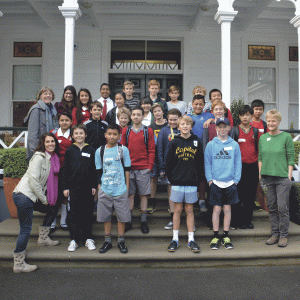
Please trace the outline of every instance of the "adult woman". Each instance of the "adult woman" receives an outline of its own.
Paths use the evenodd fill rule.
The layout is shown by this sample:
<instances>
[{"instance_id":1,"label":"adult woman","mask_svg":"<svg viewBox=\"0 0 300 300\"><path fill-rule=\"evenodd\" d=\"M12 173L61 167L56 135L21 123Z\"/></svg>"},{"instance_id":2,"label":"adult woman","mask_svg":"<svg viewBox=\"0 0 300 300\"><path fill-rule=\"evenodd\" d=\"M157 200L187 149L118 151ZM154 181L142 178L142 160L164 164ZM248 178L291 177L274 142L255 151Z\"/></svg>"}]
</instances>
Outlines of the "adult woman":
<instances>
[{"instance_id":1,"label":"adult woman","mask_svg":"<svg viewBox=\"0 0 300 300\"><path fill-rule=\"evenodd\" d=\"M61 102L56 102L55 105L54 105L57 111L58 116L59 115L63 112L67 112L70 114L71 114L74 107L75 107L77 98L75 86L69 85L65 87Z\"/></svg>"},{"instance_id":2,"label":"adult woman","mask_svg":"<svg viewBox=\"0 0 300 300\"><path fill-rule=\"evenodd\" d=\"M17 209L20 226L20 232L17 240L17 244L14 253L14 265L13 269L14 273L29 272L36 270L37 266L32 266L25 263L25 253L32 226L34 203L39 203L38 200L46 207L48 211L42 226L39 227L39 234L38 245L43 246L54 246L59 244L59 241L53 241L49 238L50 226L55 216L55 203L57 199L58 191L58 174L60 167L58 155L59 144L53 133L44 133L40 139L37 147L29 163L28 169L13 192L13 199Z\"/></svg>"},{"instance_id":3,"label":"adult woman","mask_svg":"<svg viewBox=\"0 0 300 300\"><path fill-rule=\"evenodd\" d=\"M293 141L289 133L279 131L279 127L281 120L281 114L276 110L274 109L267 112L266 116L269 132L261 136L259 142L259 154L258 159L260 182L265 194L270 218L272 235L266 242L267 245L272 245L278 243L278 247L286 247L289 225L289 196L291 185L292 171L293 171L295 156Z\"/></svg>"},{"instance_id":4,"label":"adult woman","mask_svg":"<svg viewBox=\"0 0 300 300\"><path fill-rule=\"evenodd\" d=\"M55 108L51 103L55 97L54 93L52 89L48 87L43 87L40 91L37 96L38 102L32 106L24 120L25 124L28 124L27 157L31 157L34 151L38 144L40 137L45 133L57 127L57 112Z\"/></svg>"}]
</instances>

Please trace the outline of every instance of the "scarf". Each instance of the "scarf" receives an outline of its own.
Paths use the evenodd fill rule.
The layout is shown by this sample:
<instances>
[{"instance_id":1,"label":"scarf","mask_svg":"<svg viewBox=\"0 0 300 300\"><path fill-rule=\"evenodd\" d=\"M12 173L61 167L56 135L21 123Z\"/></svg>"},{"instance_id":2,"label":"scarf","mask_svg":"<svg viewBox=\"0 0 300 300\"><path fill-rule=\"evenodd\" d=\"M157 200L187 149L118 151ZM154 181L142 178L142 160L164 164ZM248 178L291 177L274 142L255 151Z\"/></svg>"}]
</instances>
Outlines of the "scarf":
<instances>
[{"instance_id":1,"label":"scarf","mask_svg":"<svg viewBox=\"0 0 300 300\"><path fill-rule=\"evenodd\" d=\"M50 103L49 105L45 104L42 100L39 100L38 103L40 107L44 110L45 110L46 116L46 131L48 132L53 129L57 127L57 123L56 119L57 113L55 107Z\"/></svg>"},{"instance_id":2,"label":"scarf","mask_svg":"<svg viewBox=\"0 0 300 300\"><path fill-rule=\"evenodd\" d=\"M50 164L51 162L50 172L47 181L47 199L50 206L54 206L56 204L58 196L58 175L60 168L60 162L57 154L55 153L51 155Z\"/></svg>"}]
</instances>

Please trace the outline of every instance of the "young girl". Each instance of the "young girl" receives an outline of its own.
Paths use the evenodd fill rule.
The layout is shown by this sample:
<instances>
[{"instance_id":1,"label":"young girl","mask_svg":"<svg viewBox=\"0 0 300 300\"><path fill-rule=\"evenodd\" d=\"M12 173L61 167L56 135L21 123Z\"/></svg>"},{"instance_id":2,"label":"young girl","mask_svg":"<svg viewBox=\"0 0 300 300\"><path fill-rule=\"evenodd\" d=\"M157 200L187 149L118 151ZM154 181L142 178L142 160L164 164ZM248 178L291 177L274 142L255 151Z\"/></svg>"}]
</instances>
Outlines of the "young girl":
<instances>
[{"instance_id":1,"label":"young girl","mask_svg":"<svg viewBox=\"0 0 300 300\"><path fill-rule=\"evenodd\" d=\"M129 109L131 108L126 104L125 105L126 97L125 93L120 91L115 94L115 102L116 106L107 113L105 121L109 124L118 124L119 126L119 121L117 117L117 115L120 109L124 107L125 107Z\"/></svg>"},{"instance_id":2,"label":"young girl","mask_svg":"<svg viewBox=\"0 0 300 300\"><path fill-rule=\"evenodd\" d=\"M58 206L62 203L61 208L61 215L60 226L62 230L69 230L66 223L67 211L66 207L67 199L63 195L63 193L61 185L62 171L64 163L64 159L66 150L72 145L72 139L70 133L70 128L72 123L72 119L70 114L66 112L62 112L59 116L59 126L61 127L55 129L51 131L56 137L60 145L59 152L60 165L61 167L59 174L58 197ZM51 232L55 232L56 218L51 225Z\"/></svg>"},{"instance_id":3,"label":"young girl","mask_svg":"<svg viewBox=\"0 0 300 300\"><path fill-rule=\"evenodd\" d=\"M63 112L67 112L71 115L72 111L76 104L77 98L75 86L69 85L65 87L61 102L58 102L54 105L57 111L58 116L59 115Z\"/></svg>"},{"instance_id":4,"label":"young girl","mask_svg":"<svg viewBox=\"0 0 300 300\"><path fill-rule=\"evenodd\" d=\"M89 107L92 102L92 98L91 94L89 90L85 88L81 88L79 91L78 96L76 107L72 110L72 126L76 124L83 123L88 120L89 120L91 116L90 114Z\"/></svg>"},{"instance_id":5,"label":"young girl","mask_svg":"<svg viewBox=\"0 0 300 300\"><path fill-rule=\"evenodd\" d=\"M168 110L175 108L177 108L182 114L183 115L186 113L187 107L185 102L183 101L179 101L178 98L180 95L180 91L179 87L175 86L171 86L169 89L169 90L168 94L171 100L168 103L167 101Z\"/></svg>"},{"instance_id":6,"label":"young girl","mask_svg":"<svg viewBox=\"0 0 300 300\"><path fill-rule=\"evenodd\" d=\"M144 117L142 123L143 125L148 126L154 121L154 117L152 113L151 112L151 108L153 104L152 100L147 97L144 97L141 101L141 106L144 110Z\"/></svg>"}]
</instances>

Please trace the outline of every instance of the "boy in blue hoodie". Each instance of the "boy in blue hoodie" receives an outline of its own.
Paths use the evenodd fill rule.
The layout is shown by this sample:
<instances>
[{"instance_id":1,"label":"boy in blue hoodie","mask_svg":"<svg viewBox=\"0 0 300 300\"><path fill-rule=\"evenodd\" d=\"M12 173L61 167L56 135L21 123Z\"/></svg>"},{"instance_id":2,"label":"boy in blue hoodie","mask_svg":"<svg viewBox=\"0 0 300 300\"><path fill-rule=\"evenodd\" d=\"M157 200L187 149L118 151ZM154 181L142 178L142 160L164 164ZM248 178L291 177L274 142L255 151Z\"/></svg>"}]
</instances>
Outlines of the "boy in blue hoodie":
<instances>
[{"instance_id":1,"label":"boy in blue hoodie","mask_svg":"<svg viewBox=\"0 0 300 300\"><path fill-rule=\"evenodd\" d=\"M221 242L225 247L227 249L232 249L233 246L228 235L231 218L231 205L239 202L237 188L237 184L239 183L241 176L242 165L240 149L238 143L228 136L230 129L230 122L227 118L223 117L216 120L216 129L218 136L208 143L205 150L205 175L210 188L209 204L213 206L213 214L212 219L214 235L209 247L213 250L219 249ZM223 234L221 238L219 235L219 230L220 214L223 206L224 215Z\"/></svg>"}]
</instances>

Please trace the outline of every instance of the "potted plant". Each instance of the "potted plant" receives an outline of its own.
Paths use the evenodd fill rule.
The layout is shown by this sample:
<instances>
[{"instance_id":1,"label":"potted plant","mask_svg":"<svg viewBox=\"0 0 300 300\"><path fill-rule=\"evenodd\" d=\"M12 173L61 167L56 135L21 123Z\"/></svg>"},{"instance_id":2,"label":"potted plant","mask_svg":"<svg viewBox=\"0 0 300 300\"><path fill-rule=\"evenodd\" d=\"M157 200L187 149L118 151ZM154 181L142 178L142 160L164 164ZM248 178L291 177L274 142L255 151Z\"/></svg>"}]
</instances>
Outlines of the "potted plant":
<instances>
[{"instance_id":1,"label":"potted plant","mask_svg":"<svg viewBox=\"0 0 300 300\"><path fill-rule=\"evenodd\" d=\"M244 101L242 97L241 99L237 100L235 98L231 104L230 110L231 112L234 124L234 126L236 126L240 124L239 114L239 110L243 107L244 103Z\"/></svg>"},{"instance_id":2,"label":"potted plant","mask_svg":"<svg viewBox=\"0 0 300 300\"><path fill-rule=\"evenodd\" d=\"M12 193L16 186L19 182L22 177L25 173L27 169L26 152L26 148L13 148L9 149L5 149L1 150L0 154L1 158L0 163L0 168L4 170L3 183L4 191L7 204L10 213L12 218L17 218L17 210L12 198Z\"/></svg>"}]
</instances>

